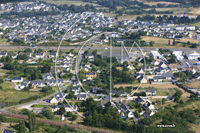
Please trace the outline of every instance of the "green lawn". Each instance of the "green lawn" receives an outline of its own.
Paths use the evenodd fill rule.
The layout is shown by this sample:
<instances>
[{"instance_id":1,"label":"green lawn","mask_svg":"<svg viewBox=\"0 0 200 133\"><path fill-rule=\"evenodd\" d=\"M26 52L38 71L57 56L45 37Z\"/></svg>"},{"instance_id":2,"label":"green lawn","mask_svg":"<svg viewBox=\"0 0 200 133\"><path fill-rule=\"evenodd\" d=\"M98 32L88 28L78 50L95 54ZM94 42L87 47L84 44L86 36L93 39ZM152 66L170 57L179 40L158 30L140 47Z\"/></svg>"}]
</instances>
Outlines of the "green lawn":
<instances>
[{"instance_id":1,"label":"green lawn","mask_svg":"<svg viewBox=\"0 0 200 133\"><path fill-rule=\"evenodd\" d=\"M157 91L156 94L157 92L157 96L169 96L170 95L169 91Z\"/></svg>"},{"instance_id":2,"label":"green lawn","mask_svg":"<svg viewBox=\"0 0 200 133\"><path fill-rule=\"evenodd\" d=\"M199 22L191 24L194 26L198 26L199 28L200 24L200 20Z\"/></svg>"}]
</instances>

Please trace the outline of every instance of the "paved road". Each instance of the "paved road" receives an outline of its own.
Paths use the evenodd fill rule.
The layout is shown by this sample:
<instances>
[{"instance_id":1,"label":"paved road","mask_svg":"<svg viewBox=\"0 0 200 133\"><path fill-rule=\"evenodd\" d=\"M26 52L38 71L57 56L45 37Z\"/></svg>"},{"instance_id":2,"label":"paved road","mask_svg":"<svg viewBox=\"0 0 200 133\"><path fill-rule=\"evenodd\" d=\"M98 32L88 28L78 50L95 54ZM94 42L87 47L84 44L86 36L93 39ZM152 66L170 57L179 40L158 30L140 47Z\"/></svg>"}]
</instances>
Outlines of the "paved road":
<instances>
[{"instance_id":1,"label":"paved road","mask_svg":"<svg viewBox=\"0 0 200 133\"><path fill-rule=\"evenodd\" d=\"M59 92L60 94L60 91L56 91L56 92L52 94L42 98L34 101L32 102L21 104L12 106L6 107L2 109L0 109L0 112L4 112L9 109L11 108L18 107L27 106L35 104L40 103L45 99L52 97L58 94ZM70 82L61 90L64 90L73 83L71 82Z\"/></svg>"},{"instance_id":2,"label":"paved road","mask_svg":"<svg viewBox=\"0 0 200 133\"><path fill-rule=\"evenodd\" d=\"M20 46L4 45L0 45L0 49L21 49L30 48L34 49L34 48L26 46ZM170 49L172 51L186 51L184 52L195 51L200 52L200 49L183 48L162 48L165 49ZM60 49L63 50L68 50L72 49L76 50L80 50L81 47L79 46L61 46ZM102 47L83 47L82 51L83 49L83 51L88 50L88 48L91 50L103 50L106 48ZM57 46L39 46L36 48L40 48L46 50L50 49L53 50L57 50ZM154 50L157 48L146 48L142 47L141 49L144 51L147 51ZM112 47L112 48L114 51L117 50L121 50L121 47ZM138 48L132 48L132 51L134 51L138 50ZM129 49L132 47L126 47Z\"/></svg>"}]
</instances>

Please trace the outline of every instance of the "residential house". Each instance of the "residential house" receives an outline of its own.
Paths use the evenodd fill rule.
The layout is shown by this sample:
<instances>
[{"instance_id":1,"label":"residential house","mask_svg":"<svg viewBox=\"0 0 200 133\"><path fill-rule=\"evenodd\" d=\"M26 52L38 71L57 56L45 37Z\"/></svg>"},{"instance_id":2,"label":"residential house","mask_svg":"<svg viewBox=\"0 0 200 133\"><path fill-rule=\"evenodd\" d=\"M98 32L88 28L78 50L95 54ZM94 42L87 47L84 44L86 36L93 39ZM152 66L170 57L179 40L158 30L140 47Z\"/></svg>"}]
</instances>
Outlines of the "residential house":
<instances>
[{"instance_id":1,"label":"residential house","mask_svg":"<svg viewBox=\"0 0 200 133\"><path fill-rule=\"evenodd\" d=\"M163 73L161 76L164 78L162 79L171 80L173 78L173 74L171 73Z\"/></svg>"},{"instance_id":2,"label":"residential house","mask_svg":"<svg viewBox=\"0 0 200 133\"><path fill-rule=\"evenodd\" d=\"M149 108L150 110L154 110L156 108L152 105L151 101L147 101L142 105L145 107Z\"/></svg>"},{"instance_id":3,"label":"residential house","mask_svg":"<svg viewBox=\"0 0 200 133\"><path fill-rule=\"evenodd\" d=\"M46 108L33 108L32 112L35 113L39 114L37 113L43 113L45 109Z\"/></svg>"},{"instance_id":4,"label":"residential house","mask_svg":"<svg viewBox=\"0 0 200 133\"><path fill-rule=\"evenodd\" d=\"M187 25L186 28L186 30L192 31L196 30L196 27L192 25Z\"/></svg>"},{"instance_id":5,"label":"residential house","mask_svg":"<svg viewBox=\"0 0 200 133\"><path fill-rule=\"evenodd\" d=\"M73 87L75 87L81 84L79 84L79 81L78 81L74 82L73 83Z\"/></svg>"},{"instance_id":6,"label":"residential house","mask_svg":"<svg viewBox=\"0 0 200 133\"><path fill-rule=\"evenodd\" d=\"M163 68L167 68L167 66L164 62L160 62L159 67Z\"/></svg>"},{"instance_id":7,"label":"residential house","mask_svg":"<svg viewBox=\"0 0 200 133\"><path fill-rule=\"evenodd\" d=\"M12 77L11 82L22 82L23 81L23 77Z\"/></svg>"},{"instance_id":8,"label":"residential house","mask_svg":"<svg viewBox=\"0 0 200 133\"><path fill-rule=\"evenodd\" d=\"M55 58L56 57L56 53L49 53L49 56L47 57L51 58Z\"/></svg>"},{"instance_id":9,"label":"residential house","mask_svg":"<svg viewBox=\"0 0 200 133\"><path fill-rule=\"evenodd\" d=\"M124 91L122 91L112 90L111 93L112 95L116 95L116 93L120 93L120 96L126 96L128 94ZM110 94L110 90L108 90L107 93Z\"/></svg>"},{"instance_id":10,"label":"residential house","mask_svg":"<svg viewBox=\"0 0 200 133\"><path fill-rule=\"evenodd\" d=\"M55 104L62 103L67 94L65 93L60 94L62 93L60 93L58 94L51 99L50 102L51 104Z\"/></svg>"},{"instance_id":11,"label":"residential house","mask_svg":"<svg viewBox=\"0 0 200 133\"><path fill-rule=\"evenodd\" d=\"M94 55L90 53L86 55L85 58L88 58L90 62L93 61L94 61Z\"/></svg>"},{"instance_id":12,"label":"residential house","mask_svg":"<svg viewBox=\"0 0 200 133\"><path fill-rule=\"evenodd\" d=\"M166 68L158 67L160 68L156 68L155 71L158 73L156 74L161 74L169 72L169 70L170 69Z\"/></svg>"},{"instance_id":13,"label":"residential house","mask_svg":"<svg viewBox=\"0 0 200 133\"><path fill-rule=\"evenodd\" d=\"M92 92L95 94L97 94L98 91L103 89L100 87L93 87Z\"/></svg>"},{"instance_id":14,"label":"residential house","mask_svg":"<svg viewBox=\"0 0 200 133\"><path fill-rule=\"evenodd\" d=\"M77 94L76 98L78 99L76 100L81 100L85 101L87 98L88 97L87 94Z\"/></svg>"},{"instance_id":15,"label":"residential house","mask_svg":"<svg viewBox=\"0 0 200 133\"><path fill-rule=\"evenodd\" d=\"M32 53L23 53L23 55L27 55L29 57L33 56L32 55Z\"/></svg>"},{"instance_id":16,"label":"residential house","mask_svg":"<svg viewBox=\"0 0 200 133\"><path fill-rule=\"evenodd\" d=\"M155 96L156 94L156 90L154 89L146 89L145 91L146 95L150 95Z\"/></svg>"},{"instance_id":17,"label":"residential house","mask_svg":"<svg viewBox=\"0 0 200 133\"><path fill-rule=\"evenodd\" d=\"M47 82L47 86L54 86L58 85L59 86L63 86L64 82L63 79L56 79L58 80L54 79L48 79Z\"/></svg>"},{"instance_id":18,"label":"residential house","mask_svg":"<svg viewBox=\"0 0 200 133\"><path fill-rule=\"evenodd\" d=\"M130 112L130 107L127 105L121 102L119 104L121 105L117 108L119 113L124 112L122 113L127 114L128 118L133 118L134 116L133 112L131 110Z\"/></svg>"},{"instance_id":19,"label":"residential house","mask_svg":"<svg viewBox=\"0 0 200 133\"><path fill-rule=\"evenodd\" d=\"M187 58L187 59L192 60L198 60L196 59L200 58L200 54L195 51L191 52L185 54Z\"/></svg>"},{"instance_id":20,"label":"residential house","mask_svg":"<svg viewBox=\"0 0 200 133\"><path fill-rule=\"evenodd\" d=\"M144 104L146 100L142 98L139 96L135 99L135 103L139 103Z\"/></svg>"},{"instance_id":21,"label":"residential house","mask_svg":"<svg viewBox=\"0 0 200 133\"><path fill-rule=\"evenodd\" d=\"M135 68L133 64L128 64L126 67L130 70L134 70Z\"/></svg>"},{"instance_id":22,"label":"residential house","mask_svg":"<svg viewBox=\"0 0 200 133\"><path fill-rule=\"evenodd\" d=\"M11 54L11 57L14 59L16 59L18 55L17 53L15 54Z\"/></svg>"},{"instance_id":23,"label":"residential house","mask_svg":"<svg viewBox=\"0 0 200 133\"><path fill-rule=\"evenodd\" d=\"M48 79L46 80L53 79L54 79L53 73L47 73L43 75L42 78L43 80Z\"/></svg>"},{"instance_id":24,"label":"residential house","mask_svg":"<svg viewBox=\"0 0 200 133\"><path fill-rule=\"evenodd\" d=\"M61 63L60 66L61 67L65 68L70 67L70 64L68 63Z\"/></svg>"},{"instance_id":25,"label":"residential house","mask_svg":"<svg viewBox=\"0 0 200 133\"><path fill-rule=\"evenodd\" d=\"M143 114L144 117L148 117L151 116L155 114L154 112L150 110L146 110Z\"/></svg>"},{"instance_id":26,"label":"residential house","mask_svg":"<svg viewBox=\"0 0 200 133\"><path fill-rule=\"evenodd\" d=\"M71 87L71 92L74 92L75 94L75 95L79 93L81 91L80 87L76 86L72 88Z\"/></svg>"},{"instance_id":27,"label":"residential house","mask_svg":"<svg viewBox=\"0 0 200 133\"><path fill-rule=\"evenodd\" d=\"M177 31L184 31L185 30L185 26L176 26L175 29Z\"/></svg>"},{"instance_id":28,"label":"residential house","mask_svg":"<svg viewBox=\"0 0 200 133\"><path fill-rule=\"evenodd\" d=\"M162 82L163 80L163 76L154 76L153 79L154 82Z\"/></svg>"},{"instance_id":29,"label":"residential house","mask_svg":"<svg viewBox=\"0 0 200 133\"><path fill-rule=\"evenodd\" d=\"M154 58L155 59L159 59L161 57L161 53L160 55L159 51L151 51L149 55L149 56Z\"/></svg>"},{"instance_id":30,"label":"residential house","mask_svg":"<svg viewBox=\"0 0 200 133\"><path fill-rule=\"evenodd\" d=\"M60 110L60 108L64 106L66 112L73 112L78 110L78 107L75 105L69 105L71 106L67 105L56 105L54 106L50 106L52 110L52 112L56 112L56 111Z\"/></svg>"},{"instance_id":31,"label":"residential house","mask_svg":"<svg viewBox=\"0 0 200 133\"><path fill-rule=\"evenodd\" d=\"M195 73L192 77L198 80L200 79L200 73Z\"/></svg>"},{"instance_id":32,"label":"residential house","mask_svg":"<svg viewBox=\"0 0 200 133\"><path fill-rule=\"evenodd\" d=\"M42 58L43 60L45 56L45 54L43 53L36 53L35 58L36 56L36 59Z\"/></svg>"},{"instance_id":33,"label":"residential house","mask_svg":"<svg viewBox=\"0 0 200 133\"><path fill-rule=\"evenodd\" d=\"M0 58L4 56L7 56L7 52L1 52L0 54Z\"/></svg>"},{"instance_id":34,"label":"residential house","mask_svg":"<svg viewBox=\"0 0 200 133\"><path fill-rule=\"evenodd\" d=\"M178 71L177 65L174 63L172 64L171 64L168 66L170 70L174 71Z\"/></svg>"},{"instance_id":35,"label":"residential house","mask_svg":"<svg viewBox=\"0 0 200 133\"><path fill-rule=\"evenodd\" d=\"M26 87L29 87L27 86L31 83L30 82L29 80L26 80L21 84L20 89L22 89Z\"/></svg>"},{"instance_id":36,"label":"residential house","mask_svg":"<svg viewBox=\"0 0 200 133\"><path fill-rule=\"evenodd\" d=\"M184 59L183 55L183 51L173 51L173 53L171 54L175 55L177 60L183 60Z\"/></svg>"},{"instance_id":37,"label":"residential house","mask_svg":"<svg viewBox=\"0 0 200 133\"><path fill-rule=\"evenodd\" d=\"M194 68L191 67L187 68L186 72L187 71L189 73L195 74L196 72L196 70Z\"/></svg>"},{"instance_id":38,"label":"residential house","mask_svg":"<svg viewBox=\"0 0 200 133\"><path fill-rule=\"evenodd\" d=\"M40 80L36 81L38 80L33 80L32 83L32 87L37 88L41 88L45 86L46 86L45 81L44 80Z\"/></svg>"},{"instance_id":39,"label":"residential house","mask_svg":"<svg viewBox=\"0 0 200 133\"><path fill-rule=\"evenodd\" d=\"M92 79L97 77L96 73L92 73L88 72L90 73L86 73L86 77L89 79Z\"/></svg>"},{"instance_id":40,"label":"residential house","mask_svg":"<svg viewBox=\"0 0 200 133\"><path fill-rule=\"evenodd\" d=\"M142 76L138 79L140 83L148 83L148 82L147 78L142 75L140 75Z\"/></svg>"},{"instance_id":41,"label":"residential house","mask_svg":"<svg viewBox=\"0 0 200 133\"><path fill-rule=\"evenodd\" d=\"M155 66L159 65L159 61L155 60L153 60L151 64L151 65L155 65Z\"/></svg>"}]
</instances>

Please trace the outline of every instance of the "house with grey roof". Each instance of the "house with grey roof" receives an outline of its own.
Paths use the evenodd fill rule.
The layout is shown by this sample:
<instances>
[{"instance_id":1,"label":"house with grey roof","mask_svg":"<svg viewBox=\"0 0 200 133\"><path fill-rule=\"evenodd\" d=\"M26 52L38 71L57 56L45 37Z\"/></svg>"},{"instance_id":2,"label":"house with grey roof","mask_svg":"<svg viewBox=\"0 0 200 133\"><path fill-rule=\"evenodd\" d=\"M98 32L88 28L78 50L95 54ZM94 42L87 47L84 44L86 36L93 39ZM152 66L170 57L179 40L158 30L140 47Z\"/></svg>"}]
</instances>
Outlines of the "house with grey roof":
<instances>
[{"instance_id":1,"label":"house with grey roof","mask_svg":"<svg viewBox=\"0 0 200 133\"><path fill-rule=\"evenodd\" d=\"M20 89L22 89L26 87L29 87L27 86L31 83L30 82L29 80L26 80L21 84Z\"/></svg>"},{"instance_id":2,"label":"house with grey roof","mask_svg":"<svg viewBox=\"0 0 200 133\"><path fill-rule=\"evenodd\" d=\"M45 81L44 80L40 80L36 81L38 80L33 80L32 83L32 87L37 88L41 88L45 86L46 86Z\"/></svg>"},{"instance_id":3,"label":"house with grey roof","mask_svg":"<svg viewBox=\"0 0 200 133\"><path fill-rule=\"evenodd\" d=\"M47 73L43 75L42 78L43 80L48 79L49 80L50 79L54 79L53 73Z\"/></svg>"},{"instance_id":4,"label":"house with grey roof","mask_svg":"<svg viewBox=\"0 0 200 133\"><path fill-rule=\"evenodd\" d=\"M162 82L163 80L163 76L154 76L153 79L154 82Z\"/></svg>"},{"instance_id":5,"label":"house with grey roof","mask_svg":"<svg viewBox=\"0 0 200 133\"><path fill-rule=\"evenodd\" d=\"M150 95L155 96L156 94L156 90L154 89L146 89L145 91L146 95Z\"/></svg>"},{"instance_id":6,"label":"house with grey roof","mask_svg":"<svg viewBox=\"0 0 200 133\"><path fill-rule=\"evenodd\" d=\"M47 82L47 86L54 86L58 85L59 86L63 86L64 82L63 79L56 79L58 80L54 79L48 79Z\"/></svg>"},{"instance_id":7,"label":"house with grey roof","mask_svg":"<svg viewBox=\"0 0 200 133\"><path fill-rule=\"evenodd\" d=\"M23 81L23 77L12 77L11 82L22 82Z\"/></svg>"},{"instance_id":8,"label":"house with grey roof","mask_svg":"<svg viewBox=\"0 0 200 133\"><path fill-rule=\"evenodd\" d=\"M76 98L78 99L76 100L84 100L84 102L87 98L88 97L87 94L77 94Z\"/></svg>"},{"instance_id":9,"label":"house with grey roof","mask_svg":"<svg viewBox=\"0 0 200 133\"><path fill-rule=\"evenodd\" d=\"M124 117L125 114L129 115L128 116L128 118L133 118L134 116L133 112L131 110L130 112L130 107L122 102L119 102L120 106L118 107L117 108L119 113L121 113L122 112Z\"/></svg>"},{"instance_id":10,"label":"house with grey roof","mask_svg":"<svg viewBox=\"0 0 200 133\"><path fill-rule=\"evenodd\" d=\"M1 52L0 54L0 58L4 56L7 56L7 52Z\"/></svg>"}]
</instances>

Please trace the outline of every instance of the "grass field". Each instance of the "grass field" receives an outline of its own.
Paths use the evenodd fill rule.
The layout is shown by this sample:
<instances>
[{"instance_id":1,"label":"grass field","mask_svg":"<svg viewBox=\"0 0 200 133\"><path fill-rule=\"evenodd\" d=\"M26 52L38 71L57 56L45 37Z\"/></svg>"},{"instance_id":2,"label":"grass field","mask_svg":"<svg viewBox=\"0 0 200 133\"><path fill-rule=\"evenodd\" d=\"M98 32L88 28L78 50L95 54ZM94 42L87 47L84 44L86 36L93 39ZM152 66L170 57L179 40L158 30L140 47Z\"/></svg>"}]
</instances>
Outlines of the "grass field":
<instances>
[{"instance_id":1,"label":"grass field","mask_svg":"<svg viewBox=\"0 0 200 133\"><path fill-rule=\"evenodd\" d=\"M7 81L3 82L2 84L0 84L4 90L10 89L14 89L15 87L14 83L13 83L9 81Z\"/></svg>"},{"instance_id":2,"label":"grass field","mask_svg":"<svg viewBox=\"0 0 200 133\"><path fill-rule=\"evenodd\" d=\"M190 82L186 84L185 83L185 87L190 87L198 89L200 89L200 81L193 81L191 82Z\"/></svg>"},{"instance_id":3,"label":"grass field","mask_svg":"<svg viewBox=\"0 0 200 133\"><path fill-rule=\"evenodd\" d=\"M177 47L178 48L182 46L178 45L174 46L167 46L169 39L171 44L172 45L173 39L161 38L157 37L153 37L143 36L142 35L141 40L143 40L147 42L154 41L155 42L154 47L162 47L162 48L166 47L170 48L171 47ZM182 38L181 40L177 40L181 42L186 42L190 41L192 43L199 43L199 41L194 39Z\"/></svg>"},{"instance_id":4,"label":"grass field","mask_svg":"<svg viewBox=\"0 0 200 133\"><path fill-rule=\"evenodd\" d=\"M28 98L35 95L41 96L43 95L42 92L26 92L14 90L1 90L0 93L0 103L2 102L17 103L21 100L24 99Z\"/></svg>"},{"instance_id":5,"label":"grass field","mask_svg":"<svg viewBox=\"0 0 200 133\"><path fill-rule=\"evenodd\" d=\"M0 39L0 44L6 44L4 43L8 44L7 39Z\"/></svg>"},{"instance_id":6,"label":"grass field","mask_svg":"<svg viewBox=\"0 0 200 133\"><path fill-rule=\"evenodd\" d=\"M5 124L0 124L0 132L4 132L3 131L6 126Z\"/></svg>"},{"instance_id":7,"label":"grass field","mask_svg":"<svg viewBox=\"0 0 200 133\"><path fill-rule=\"evenodd\" d=\"M151 6L154 5L160 4L164 4L169 5L169 4L178 5L180 3L170 2L146 2L143 4L147 4Z\"/></svg>"},{"instance_id":8,"label":"grass field","mask_svg":"<svg viewBox=\"0 0 200 133\"><path fill-rule=\"evenodd\" d=\"M198 26L200 26L200 22L196 22L198 23L193 23L192 25L200 27Z\"/></svg>"},{"instance_id":9,"label":"grass field","mask_svg":"<svg viewBox=\"0 0 200 133\"><path fill-rule=\"evenodd\" d=\"M190 96L190 93L187 92L181 88L177 87L176 85L170 84L165 84L167 85L163 84L142 84L141 86L142 88L153 87L159 89L167 89L168 91L168 88L176 88L182 92L182 97L184 97L185 98ZM119 85L114 85L114 89L116 87L117 88L121 87L119 86L126 87L130 86L137 87L139 86L139 84L117 84Z\"/></svg>"}]
</instances>

